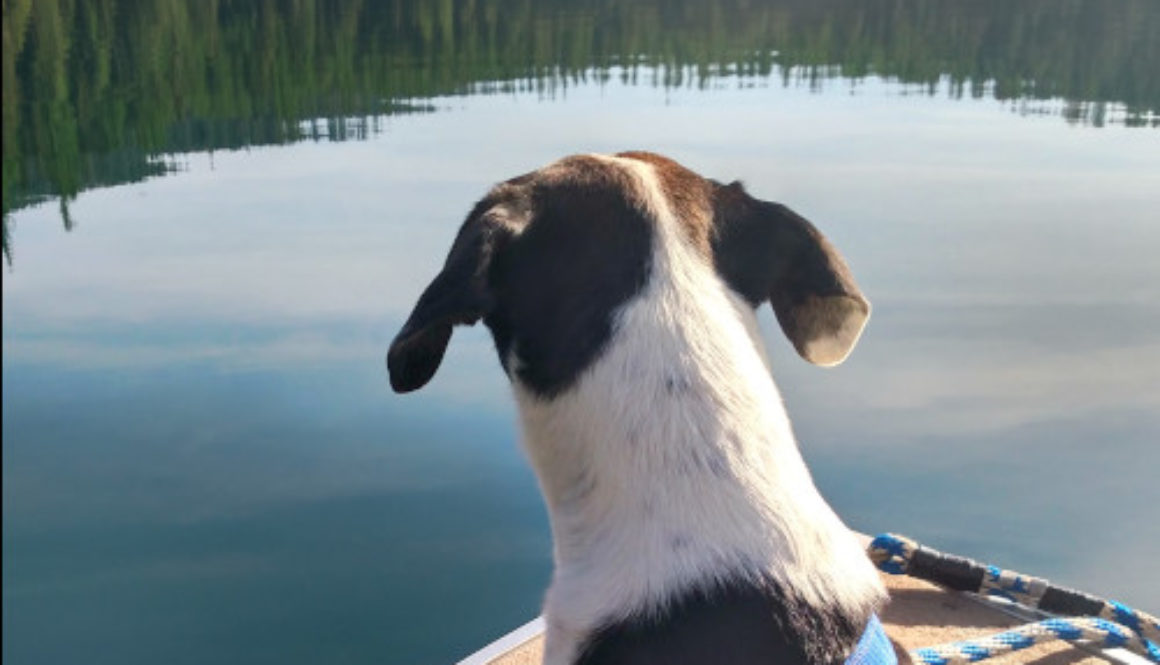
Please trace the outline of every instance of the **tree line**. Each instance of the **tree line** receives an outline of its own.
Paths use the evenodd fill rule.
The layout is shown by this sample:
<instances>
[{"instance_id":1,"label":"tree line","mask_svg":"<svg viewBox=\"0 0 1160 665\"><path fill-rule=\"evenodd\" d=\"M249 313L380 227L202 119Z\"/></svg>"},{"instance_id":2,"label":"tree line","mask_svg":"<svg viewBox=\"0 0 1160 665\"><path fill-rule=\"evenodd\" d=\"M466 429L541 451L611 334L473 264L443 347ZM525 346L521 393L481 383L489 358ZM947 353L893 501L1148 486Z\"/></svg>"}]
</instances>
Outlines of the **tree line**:
<instances>
[{"instance_id":1,"label":"tree line","mask_svg":"<svg viewBox=\"0 0 1160 665\"><path fill-rule=\"evenodd\" d=\"M1068 120L1101 125L1111 104L1125 108L1122 122L1155 126L1160 105L1160 3L1150 0L784 0L761 2L746 0L271 0L3 0L3 180L4 250L8 253L8 212L56 196L68 226L67 202L83 189L140 180L175 168L165 155L306 140L343 140L366 135L380 115L430 110L423 100L440 95L526 90L547 94L575 82L619 76L632 83L662 86L704 86L721 77L775 77L815 84L837 77L882 76L959 96L1038 100L1063 98Z\"/></svg>"}]
</instances>

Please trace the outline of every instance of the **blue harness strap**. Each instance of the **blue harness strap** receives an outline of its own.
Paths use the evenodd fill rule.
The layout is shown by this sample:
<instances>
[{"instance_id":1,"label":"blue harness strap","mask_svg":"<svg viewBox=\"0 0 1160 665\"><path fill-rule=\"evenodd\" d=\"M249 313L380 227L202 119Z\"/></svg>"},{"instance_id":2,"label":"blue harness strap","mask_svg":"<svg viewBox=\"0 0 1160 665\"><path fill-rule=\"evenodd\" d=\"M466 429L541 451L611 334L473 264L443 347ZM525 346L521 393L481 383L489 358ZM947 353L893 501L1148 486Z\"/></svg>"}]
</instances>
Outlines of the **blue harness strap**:
<instances>
[{"instance_id":1,"label":"blue harness strap","mask_svg":"<svg viewBox=\"0 0 1160 665\"><path fill-rule=\"evenodd\" d=\"M850 656L846 661L845 665L898 665L897 657L892 644L887 636L881 623L876 615L872 615L862 636Z\"/></svg>"}]
</instances>

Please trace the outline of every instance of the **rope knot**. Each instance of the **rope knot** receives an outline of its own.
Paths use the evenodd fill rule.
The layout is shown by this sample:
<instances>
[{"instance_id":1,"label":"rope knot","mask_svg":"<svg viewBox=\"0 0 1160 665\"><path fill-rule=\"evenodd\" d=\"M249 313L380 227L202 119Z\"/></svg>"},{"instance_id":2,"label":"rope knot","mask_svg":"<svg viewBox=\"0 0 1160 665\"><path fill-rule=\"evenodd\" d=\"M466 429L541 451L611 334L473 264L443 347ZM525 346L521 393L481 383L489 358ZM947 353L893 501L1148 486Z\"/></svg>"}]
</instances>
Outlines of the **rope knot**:
<instances>
[{"instance_id":1,"label":"rope knot","mask_svg":"<svg viewBox=\"0 0 1160 665\"><path fill-rule=\"evenodd\" d=\"M887 573L897 575L906 574L914 552L919 546L916 542L899 535L887 533L876 536L868 547L868 554L872 562L881 570Z\"/></svg>"}]
</instances>

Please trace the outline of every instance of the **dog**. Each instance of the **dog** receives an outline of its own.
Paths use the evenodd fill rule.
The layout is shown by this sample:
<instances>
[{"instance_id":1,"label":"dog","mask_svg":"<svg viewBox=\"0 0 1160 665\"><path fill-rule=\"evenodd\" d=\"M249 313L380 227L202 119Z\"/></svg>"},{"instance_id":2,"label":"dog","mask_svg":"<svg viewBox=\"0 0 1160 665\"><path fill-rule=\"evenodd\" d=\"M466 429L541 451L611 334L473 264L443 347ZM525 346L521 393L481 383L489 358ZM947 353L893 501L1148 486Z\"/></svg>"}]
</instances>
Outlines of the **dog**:
<instances>
[{"instance_id":1,"label":"dog","mask_svg":"<svg viewBox=\"0 0 1160 665\"><path fill-rule=\"evenodd\" d=\"M397 393L421 389L437 371L455 326L485 322L518 404L526 449L546 502L553 536L554 574L544 602L546 665L672 664L817 664L845 662L885 597L882 583L856 538L819 494L798 449L759 334L754 310L768 300L785 335L805 360L826 367L842 362L860 337L871 310L838 252L812 224L785 206L756 199L738 182L722 185L653 152L571 156L495 186L466 216L442 269L421 295L387 354L391 385Z\"/></svg>"}]
</instances>

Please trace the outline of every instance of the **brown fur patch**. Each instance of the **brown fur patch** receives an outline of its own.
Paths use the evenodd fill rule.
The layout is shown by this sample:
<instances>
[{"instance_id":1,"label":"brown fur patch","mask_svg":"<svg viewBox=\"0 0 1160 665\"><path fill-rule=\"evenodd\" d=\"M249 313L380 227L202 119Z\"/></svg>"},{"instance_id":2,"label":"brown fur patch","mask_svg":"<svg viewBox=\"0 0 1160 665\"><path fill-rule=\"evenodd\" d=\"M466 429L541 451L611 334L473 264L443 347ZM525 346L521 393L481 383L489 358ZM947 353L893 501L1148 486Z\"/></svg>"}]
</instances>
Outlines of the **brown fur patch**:
<instances>
[{"instance_id":1,"label":"brown fur patch","mask_svg":"<svg viewBox=\"0 0 1160 665\"><path fill-rule=\"evenodd\" d=\"M573 155L561 159L531 174L534 183L541 185L606 186L617 186L626 192L634 192L635 188L628 174L605 159L592 155Z\"/></svg>"},{"instance_id":2,"label":"brown fur patch","mask_svg":"<svg viewBox=\"0 0 1160 665\"><path fill-rule=\"evenodd\" d=\"M615 156L645 162L652 165L657 175L661 189L664 194L673 213L684 229L688 239L704 257L711 257L712 196L713 183L670 159L654 153L639 151L620 152Z\"/></svg>"}]
</instances>

